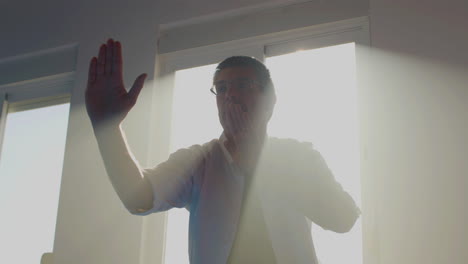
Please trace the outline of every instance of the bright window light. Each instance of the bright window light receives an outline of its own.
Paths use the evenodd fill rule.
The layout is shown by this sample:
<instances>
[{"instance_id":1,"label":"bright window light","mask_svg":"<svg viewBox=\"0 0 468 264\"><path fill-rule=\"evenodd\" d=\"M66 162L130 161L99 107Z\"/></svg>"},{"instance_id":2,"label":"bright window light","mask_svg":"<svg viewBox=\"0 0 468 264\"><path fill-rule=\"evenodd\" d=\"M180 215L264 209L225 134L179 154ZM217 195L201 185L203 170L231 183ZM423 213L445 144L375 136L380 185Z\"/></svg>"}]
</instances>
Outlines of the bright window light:
<instances>
[{"instance_id":1,"label":"bright window light","mask_svg":"<svg viewBox=\"0 0 468 264\"><path fill-rule=\"evenodd\" d=\"M216 99L214 95L209 91L216 65L209 65L200 67L177 71L175 75L175 81L171 141L171 153L178 149L188 147L194 144L202 144L220 136L222 132L222 128L219 122L217 112ZM175 263L182 264L188 264L188 235L189 213L186 209L174 209L169 210L166 232L165 259L164 263L169 264Z\"/></svg>"},{"instance_id":2,"label":"bright window light","mask_svg":"<svg viewBox=\"0 0 468 264\"><path fill-rule=\"evenodd\" d=\"M39 263L43 253L52 252L54 239L64 152L69 110L69 103L7 114L6 124L0 164L0 210L2 214L0 222L0 263Z\"/></svg>"},{"instance_id":3,"label":"bright window light","mask_svg":"<svg viewBox=\"0 0 468 264\"><path fill-rule=\"evenodd\" d=\"M336 46L304 51L267 58L266 63L271 72L277 93L277 103L273 117L269 125L268 135L283 138L294 138L298 140L311 142L321 152L338 181L353 197L360 206L359 154L358 143L355 64L354 43ZM171 152L195 144L202 144L220 136L222 129L218 119L215 97L209 91L214 71L215 64L178 71L175 76L175 84L171 141ZM345 263L362 263L362 255L361 220L359 219L352 230L344 235L323 230L314 224L312 231L314 243L320 263L324 264ZM168 213L165 254L165 263L188 263L188 211L184 209L171 209Z\"/></svg>"},{"instance_id":4,"label":"bright window light","mask_svg":"<svg viewBox=\"0 0 468 264\"><path fill-rule=\"evenodd\" d=\"M354 43L340 45L317 49L301 51L279 56L267 58L265 63L269 69L276 88L277 102L272 119L269 124L268 135L283 138L292 138L313 143L314 147L322 154L336 179L360 206L360 180L357 108L357 100L355 58L355 47ZM326 231L315 225L312 228L313 239L319 261L324 264L345 263L362 263L362 241L361 222L360 217L350 233L342 234Z\"/></svg>"},{"instance_id":5,"label":"bright window light","mask_svg":"<svg viewBox=\"0 0 468 264\"><path fill-rule=\"evenodd\" d=\"M173 106L173 112L171 136L171 151L190 146L194 144L202 144L220 136L222 132L222 128L219 122L215 95L209 91L210 90L216 65L207 65L204 66L177 71L175 75L175 82Z\"/></svg>"}]
</instances>

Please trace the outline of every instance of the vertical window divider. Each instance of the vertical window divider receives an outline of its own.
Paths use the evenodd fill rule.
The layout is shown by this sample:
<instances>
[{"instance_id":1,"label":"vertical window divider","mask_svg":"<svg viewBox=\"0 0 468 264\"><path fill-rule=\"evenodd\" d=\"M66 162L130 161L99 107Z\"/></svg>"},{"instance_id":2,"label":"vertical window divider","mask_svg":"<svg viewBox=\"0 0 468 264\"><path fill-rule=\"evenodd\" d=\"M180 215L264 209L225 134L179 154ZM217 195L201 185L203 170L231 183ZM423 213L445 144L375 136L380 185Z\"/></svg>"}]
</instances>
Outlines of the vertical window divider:
<instances>
[{"instance_id":1,"label":"vertical window divider","mask_svg":"<svg viewBox=\"0 0 468 264\"><path fill-rule=\"evenodd\" d=\"M4 134L6 122L7 115L8 109L8 94L4 92L1 92L0 95L0 161L1 159L1 152L3 144Z\"/></svg>"}]
</instances>

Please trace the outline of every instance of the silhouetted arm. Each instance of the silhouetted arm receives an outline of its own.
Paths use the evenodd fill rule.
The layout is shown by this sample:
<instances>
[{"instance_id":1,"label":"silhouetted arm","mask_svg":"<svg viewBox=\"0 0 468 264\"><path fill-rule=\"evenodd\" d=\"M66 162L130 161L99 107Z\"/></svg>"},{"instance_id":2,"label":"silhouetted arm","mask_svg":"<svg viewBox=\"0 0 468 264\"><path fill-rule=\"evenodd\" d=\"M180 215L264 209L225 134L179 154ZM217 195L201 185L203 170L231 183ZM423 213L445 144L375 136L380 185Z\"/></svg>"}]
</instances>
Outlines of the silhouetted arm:
<instances>
[{"instance_id":1,"label":"silhouetted arm","mask_svg":"<svg viewBox=\"0 0 468 264\"><path fill-rule=\"evenodd\" d=\"M317 224L326 229L341 233L347 232L351 230L360 214L360 210L356 205L353 199L342 187L335 179L322 156L317 151L313 150L310 154L306 154L304 158L308 162L305 166L305 174L296 186L296 206L308 217Z\"/></svg>"},{"instance_id":2,"label":"silhouetted arm","mask_svg":"<svg viewBox=\"0 0 468 264\"><path fill-rule=\"evenodd\" d=\"M122 78L122 54L120 43L111 39L100 47L98 58L93 57L90 63L88 81L85 97L87 111L91 121L105 167L112 184L122 202L131 213L140 213L152 208L152 191L151 186L143 176L142 172L133 157L126 143L125 137L121 129L120 124L134 105L143 86L146 74L139 75L128 93L125 89Z\"/></svg>"}]
</instances>

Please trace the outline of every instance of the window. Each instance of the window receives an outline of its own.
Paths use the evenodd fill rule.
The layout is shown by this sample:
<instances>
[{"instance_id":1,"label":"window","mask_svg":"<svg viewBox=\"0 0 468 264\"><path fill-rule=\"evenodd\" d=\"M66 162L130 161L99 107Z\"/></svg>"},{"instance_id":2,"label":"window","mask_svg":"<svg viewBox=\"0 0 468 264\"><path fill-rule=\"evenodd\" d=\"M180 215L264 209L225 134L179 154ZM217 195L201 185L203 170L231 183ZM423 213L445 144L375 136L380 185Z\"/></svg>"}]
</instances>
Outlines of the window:
<instances>
[{"instance_id":1,"label":"window","mask_svg":"<svg viewBox=\"0 0 468 264\"><path fill-rule=\"evenodd\" d=\"M64 152L69 109L68 98L60 100L50 101L38 107L38 100L33 104L21 102L13 103L8 107L1 151L0 170L0 211L2 211L2 219L0 227L0 263L39 263L43 253L52 252L54 239Z\"/></svg>"},{"instance_id":2,"label":"window","mask_svg":"<svg viewBox=\"0 0 468 264\"><path fill-rule=\"evenodd\" d=\"M270 70L275 84L278 99L274 114L269 126L269 136L293 138L300 140L312 142L325 158L337 179L355 198L359 204L360 191L359 170L359 154L357 138L357 119L354 43L347 44L293 53L267 58L266 63ZM215 99L208 91L215 65L209 65L177 71L175 75L171 145L171 152L183 147L206 142L221 135L222 129L219 124ZM345 259L357 263L362 263L360 219L351 232L344 235L324 231L317 226L313 226L313 237L318 257L322 263L340 263ZM187 249L188 225L188 212L184 209L172 209L168 214L165 263L188 263Z\"/></svg>"},{"instance_id":3,"label":"window","mask_svg":"<svg viewBox=\"0 0 468 264\"><path fill-rule=\"evenodd\" d=\"M0 229L0 263L40 263L43 254L53 251L60 188L70 105L70 91L74 78L74 72L59 73L27 80L16 80L10 83L0 85L0 210L2 214ZM20 69L38 69L29 65L34 60L26 58L17 70L21 73L14 76L23 77L24 72ZM41 63L47 64L47 60Z\"/></svg>"},{"instance_id":4,"label":"window","mask_svg":"<svg viewBox=\"0 0 468 264\"><path fill-rule=\"evenodd\" d=\"M162 73L168 74L174 78L173 102L172 106L173 114L171 136L171 152L179 148L202 143L218 137L222 131L217 116L215 99L211 97L208 91L216 63L229 56L241 54L255 57L264 61L271 72L276 88L278 100L268 132L271 136L296 138L301 141L309 141L321 152L337 180L353 197L358 205L361 206L360 153L356 75L356 51L359 44L367 44L367 22L357 19L355 24L347 22L328 27L324 30L316 28L294 32L279 33L272 36L264 36L215 45L174 52L162 56L164 62ZM362 236L361 217L351 231L345 234L336 234L312 225L312 235L319 263L339 263L345 260L354 263L362 263ZM165 263L187 263L188 213L185 209L172 209L168 214L165 254Z\"/></svg>"},{"instance_id":5,"label":"window","mask_svg":"<svg viewBox=\"0 0 468 264\"><path fill-rule=\"evenodd\" d=\"M206 142L221 135L222 129L219 123L217 113L216 102L213 94L209 92L210 85L216 65L208 65L199 67L177 71L175 77L172 124L171 135L171 152L181 148L188 147L194 144L198 144ZM174 208L168 212L168 220L166 230L165 263L189 263L188 258L188 234L189 214L187 210Z\"/></svg>"},{"instance_id":6,"label":"window","mask_svg":"<svg viewBox=\"0 0 468 264\"><path fill-rule=\"evenodd\" d=\"M269 124L269 135L284 138L294 138L300 141L312 142L314 146L323 156L338 182L348 191L359 205L360 201L360 182L357 110L357 99L354 42L341 45L302 51L266 58L266 65L270 69L277 93L277 102L274 114ZM361 220L360 217L352 230L345 234L339 234L323 230L314 224L312 228L312 236L319 261L324 264L349 262L354 263L362 263L362 249Z\"/></svg>"}]
</instances>

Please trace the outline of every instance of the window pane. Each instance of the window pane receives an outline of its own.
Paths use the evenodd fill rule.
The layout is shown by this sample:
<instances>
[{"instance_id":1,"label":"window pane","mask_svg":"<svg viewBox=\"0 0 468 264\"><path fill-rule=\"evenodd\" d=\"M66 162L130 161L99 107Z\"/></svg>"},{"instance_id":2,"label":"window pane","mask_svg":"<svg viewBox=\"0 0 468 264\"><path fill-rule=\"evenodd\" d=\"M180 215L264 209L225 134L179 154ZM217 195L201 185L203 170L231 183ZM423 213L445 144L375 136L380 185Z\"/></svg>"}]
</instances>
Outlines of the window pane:
<instances>
[{"instance_id":1,"label":"window pane","mask_svg":"<svg viewBox=\"0 0 468 264\"><path fill-rule=\"evenodd\" d=\"M189 147L194 144L202 144L220 136L222 132L218 119L216 102L216 98L209 90L213 75L216 65L209 65L198 67L177 71L175 77L175 88L174 93L171 141L171 152L181 148ZM180 264L189 263L188 256L188 236L189 214L187 210L174 208L168 212L168 219L166 233L165 262L163 263L169 264L176 263Z\"/></svg>"},{"instance_id":2,"label":"window pane","mask_svg":"<svg viewBox=\"0 0 468 264\"><path fill-rule=\"evenodd\" d=\"M277 102L273 116L269 124L269 136L292 138L302 141L312 142L316 149L320 151L332 171L337 181L352 195L356 202L360 206L360 181L357 109L357 101L355 63L355 48L354 43L347 44L299 52L267 58L266 64L269 69L276 88ZM319 226L313 225L312 234L319 261L324 264L343 263L362 263L362 247L361 220L359 219L350 233L342 234L322 230Z\"/></svg>"},{"instance_id":3,"label":"window pane","mask_svg":"<svg viewBox=\"0 0 468 264\"><path fill-rule=\"evenodd\" d=\"M173 112L171 138L171 152L181 148L188 147L194 144L202 144L220 136L222 132L222 128L219 122L215 95L209 91L210 90L216 65L208 65L177 71L175 75L175 82L173 106Z\"/></svg>"},{"instance_id":4,"label":"window pane","mask_svg":"<svg viewBox=\"0 0 468 264\"><path fill-rule=\"evenodd\" d=\"M357 127L354 43L267 58L266 64L270 69L276 88L278 100L273 117L269 125L269 135L282 138L287 137L312 142L325 158L336 178L360 205L359 155ZM171 141L171 151L194 144L200 144L219 137L222 131L217 115L215 97L209 91L215 66L209 65L176 72ZM352 231L343 235L323 230L317 226L313 225L313 237L318 257L322 263L342 263L344 259L351 263L362 263L361 248L361 223L359 219ZM188 212L184 209L173 209L168 212L168 221L166 237L165 263L188 263Z\"/></svg>"},{"instance_id":5,"label":"window pane","mask_svg":"<svg viewBox=\"0 0 468 264\"><path fill-rule=\"evenodd\" d=\"M0 210L2 214L0 222L0 263L40 263L40 259L43 253L52 252L54 238L64 151L65 141L69 110L69 103L58 105L11 113L7 117L0 166Z\"/></svg>"}]
</instances>

